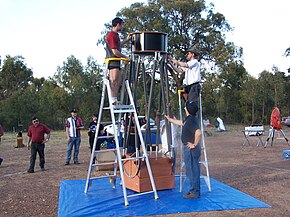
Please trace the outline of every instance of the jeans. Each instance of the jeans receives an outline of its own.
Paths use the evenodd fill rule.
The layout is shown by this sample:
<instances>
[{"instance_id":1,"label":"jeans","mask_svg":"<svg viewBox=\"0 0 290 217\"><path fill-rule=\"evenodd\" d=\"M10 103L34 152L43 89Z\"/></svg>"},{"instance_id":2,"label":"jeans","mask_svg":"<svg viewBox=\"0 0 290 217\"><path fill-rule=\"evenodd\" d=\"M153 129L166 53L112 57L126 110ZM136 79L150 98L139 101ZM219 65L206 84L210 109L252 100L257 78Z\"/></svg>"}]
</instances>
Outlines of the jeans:
<instances>
[{"instance_id":1,"label":"jeans","mask_svg":"<svg viewBox=\"0 0 290 217\"><path fill-rule=\"evenodd\" d=\"M186 171L186 177L188 178L190 187L189 192L195 195L199 195L200 197L200 166L199 162L201 153L201 149L200 144L195 147L196 148L190 149L185 145L184 148L184 159Z\"/></svg>"},{"instance_id":2,"label":"jeans","mask_svg":"<svg viewBox=\"0 0 290 217\"><path fill-rule=\"evenodd\" d=\"M39 166L42 168L44 168L45 160L44 152L45 144L38 143L34 142L32 142L31 145L31 150L30 165L29 169L32 170L34 170L36 158L37 153L39 154L39 158L40 162Z\"/></svg>"},{"instance_id":3,"label":"jeans","mask_svg":"<svg viewBox=\"0 0 290 217\"><path fill-rule=\"evenodd\" d=\"M70 139L68 143L67 153L66 158L66 162L69 163L71 158L71 155L73 147L74 145L74 152L73 159L75 163L78 162L78 157L79 151L81 140L81 138L79 137L70 137Z\"/></svg>"}]
</instances>

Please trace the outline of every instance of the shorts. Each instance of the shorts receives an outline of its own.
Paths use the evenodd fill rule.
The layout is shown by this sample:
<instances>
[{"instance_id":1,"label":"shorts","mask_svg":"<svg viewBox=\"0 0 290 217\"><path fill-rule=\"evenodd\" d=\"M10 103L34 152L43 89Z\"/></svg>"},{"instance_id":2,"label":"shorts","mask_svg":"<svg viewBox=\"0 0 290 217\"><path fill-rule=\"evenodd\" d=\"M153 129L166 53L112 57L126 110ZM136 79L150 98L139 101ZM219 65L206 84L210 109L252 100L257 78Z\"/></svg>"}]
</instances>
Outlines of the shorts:
<instances>
[{"instance_id":1,"label":"shorts","mask_svg":"<svg viewBox=\"0 0 290 217\"><path fill-rule=\"evenodd\" d=\"M113 60L109 62L108 67L109 70L118 68L118 69L122 68L120 66L120 61L118 60Z\"/></svg>"}]
</instances>

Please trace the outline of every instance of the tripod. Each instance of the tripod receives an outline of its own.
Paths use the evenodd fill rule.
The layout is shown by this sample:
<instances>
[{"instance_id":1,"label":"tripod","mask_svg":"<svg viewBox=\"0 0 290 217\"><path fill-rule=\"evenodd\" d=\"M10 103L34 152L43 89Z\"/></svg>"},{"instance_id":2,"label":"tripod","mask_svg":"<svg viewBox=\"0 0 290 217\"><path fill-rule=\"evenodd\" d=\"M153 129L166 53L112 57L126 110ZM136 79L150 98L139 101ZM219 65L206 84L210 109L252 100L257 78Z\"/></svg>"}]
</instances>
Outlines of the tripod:
<instances>
[{"instance_id":1,"label":"tripod","mask_svg":"<svg viewBox=\"0 0 290 217\"><path fill-rule=\"evenodd\" d=\"M290 147L290 145L289 140L287 138L285 134L282 129L278 130L274 127L271 126L271 128L269 132L269 135L265 143L264 147L265 149L267 145L270 138L271 138L271 147L273 144L274 137L275 131L275 130L279 132L279 130L282 134L285 140Z\"/></svg>"}]
</instances>

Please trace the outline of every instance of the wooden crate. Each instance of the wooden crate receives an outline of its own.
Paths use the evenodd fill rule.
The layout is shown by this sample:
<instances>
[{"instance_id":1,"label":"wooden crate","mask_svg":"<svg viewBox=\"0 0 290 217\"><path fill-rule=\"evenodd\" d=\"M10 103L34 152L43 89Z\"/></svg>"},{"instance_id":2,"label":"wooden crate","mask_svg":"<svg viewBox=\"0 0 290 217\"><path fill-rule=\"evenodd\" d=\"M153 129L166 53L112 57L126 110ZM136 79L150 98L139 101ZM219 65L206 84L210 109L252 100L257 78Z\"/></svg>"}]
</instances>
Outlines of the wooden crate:
<instances>
[{"instance_id":1,"label":"wooden crate","mask_svg":"<svg viewBox=\"0 0 290 217\"><path fill-rule=\"evenodd\" d=\"M172 165L169 158L160 157L156 158L149 158L149 160L154 180L155 184L157 190L161 190L170 189L175 188L174 175L172 171ZM129 178L125 173L124 175L124 179L126 184L126 188L138 192L144 192L151 191L152 189L151 183L145 161L142 161L140 170L137 175L133 178ZM137 170L137 166L131 165L134 163L129 161L124 164L125 171L131 171L131 174L134 174Z\"/></svg>"}]
</instances>

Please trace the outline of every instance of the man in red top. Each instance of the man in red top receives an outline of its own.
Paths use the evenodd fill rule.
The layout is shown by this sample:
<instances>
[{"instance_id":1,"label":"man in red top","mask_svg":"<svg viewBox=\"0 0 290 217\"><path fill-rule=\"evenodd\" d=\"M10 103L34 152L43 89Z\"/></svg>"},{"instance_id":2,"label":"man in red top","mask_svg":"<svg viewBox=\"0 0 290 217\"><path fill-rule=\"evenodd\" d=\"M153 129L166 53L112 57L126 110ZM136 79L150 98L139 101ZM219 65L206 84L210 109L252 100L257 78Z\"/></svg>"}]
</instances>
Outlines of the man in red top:
<instances>
[{"instance_id":1,"label":"man in red top","mask_svg":"<svg viewBox=\"0 0 290 217\"><path fill-rule=\"evenodd\" d=\"M37 117L33 117L32 120L32 125L30 125L27 134L28 138L27 149L30 150L31 148L30 166L27 172L30 173L34 173L34 169L37 152L39 154L40 160L40 166L42 171L46 170L45 169L44 167L45 161L45 157L44 153L45 143L49 141L50 135L50 129L45 125L41 123L39 123L39 121ZM45 135L46 133L46 137L45 139Z\"/></svg>"},{"instance_id":2,"label":"man in red top","mask_svg":"<svg viewBox=\"0 0 290 217\"><path fill-rule=\"evenodd\" d=\"M130 40L130 35L128 35L126 39L121 42L118 32L122 30L124 26L124 22L121 18L117 17L112 20L112 30L107 34L106 41L106 58L128 58L127 56L121 53L121 46L125 43ZM115 61L110 61L108 66L109 72L109 76L111 92L112 100L114 104L117 100L117 97L120 86L122 81L121 82L120 65L120 61L117 61L113 60Z\"/></svg>"}]
</instances>

